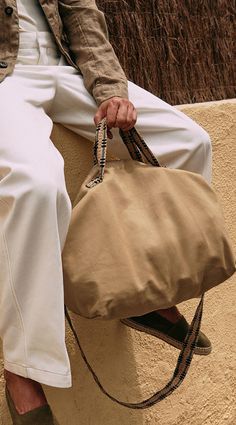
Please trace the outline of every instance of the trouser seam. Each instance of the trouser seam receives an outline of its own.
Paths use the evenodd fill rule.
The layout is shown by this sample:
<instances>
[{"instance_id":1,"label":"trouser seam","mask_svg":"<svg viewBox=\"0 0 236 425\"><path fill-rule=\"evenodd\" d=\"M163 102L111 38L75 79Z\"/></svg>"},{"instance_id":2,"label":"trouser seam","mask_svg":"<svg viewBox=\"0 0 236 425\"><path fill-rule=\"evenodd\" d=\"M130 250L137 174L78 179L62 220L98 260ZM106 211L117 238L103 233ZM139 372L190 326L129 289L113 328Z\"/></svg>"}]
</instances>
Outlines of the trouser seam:
<instances>
[{"instance_id":1,"label":"trouser seam","mask_svg":"<svg viewBox=\"0 0 236 425\"><path fill-rule=\"evenodd\" d=\"M14 365L19 366L27 370L28 369L37 370L35 371L44 372L50 374L58 375L63 376L70 376L70 374L63 374L59 372L54 372L43 369L41 369L34 367L26 366L19 363L12 362L7 360L8 359L4 359L4 360L6 363Z\"/></svg>"},{"instance_id":2,"label":"trouser seam","mask_svg":"<svg viewBox=\"0 0 236 425\"><path fill-rule=\"evenodd\" d=\"M25 362L27 365L27 361L28 355L27 357L26 342L26 334L24 326L23 318L21 313L19 304L17 298L14 288L12 275L11 270L10 258L9 253L8 247L4 231L2 229L2 237L4 244L5 252L8 266L9 278L10 287L11 291L19 318L24 337L24 348L25 358ZM5 200L1 199L0 198L0 202L5 203L8 207L10 210L10 206Z\"/></svg>"}]
</instances>

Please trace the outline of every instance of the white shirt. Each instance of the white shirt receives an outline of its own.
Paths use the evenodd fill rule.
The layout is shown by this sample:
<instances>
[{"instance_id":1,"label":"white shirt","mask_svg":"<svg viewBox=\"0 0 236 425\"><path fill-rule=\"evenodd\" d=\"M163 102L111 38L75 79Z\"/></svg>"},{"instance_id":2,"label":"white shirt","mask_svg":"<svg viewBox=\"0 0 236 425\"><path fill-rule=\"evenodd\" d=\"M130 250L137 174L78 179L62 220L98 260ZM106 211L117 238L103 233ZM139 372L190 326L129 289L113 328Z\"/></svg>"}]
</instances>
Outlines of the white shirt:
<instances>
[{"instance_id":1,"label":"white shirt","mask_svg":"<svg viewBox=\"0 0 236 425\"><path fill-rule=\"evenodd\" d=\"M35 0L17 0L17 6L19 18L19 24L20 32L26 32L47 31L47 32L51 31L46 19L43 11L39 3Z\"/></svg>"},{"instance_id":2,"label":"white shirt","mask_svg":"<svg viewBox=\"0 0 236 425\"><path fill-rule=\"evenodd\" d=\"M19 44L18 63L27 64L33 64L35 61L35 47L38 52L38 64L44 65L51 64L58 64L59 58L62 65L66 64L60 52L46 18L42 9L38 1L36 0L17 0L17 5L19 20Z\"/></svg>"}]
</instances>

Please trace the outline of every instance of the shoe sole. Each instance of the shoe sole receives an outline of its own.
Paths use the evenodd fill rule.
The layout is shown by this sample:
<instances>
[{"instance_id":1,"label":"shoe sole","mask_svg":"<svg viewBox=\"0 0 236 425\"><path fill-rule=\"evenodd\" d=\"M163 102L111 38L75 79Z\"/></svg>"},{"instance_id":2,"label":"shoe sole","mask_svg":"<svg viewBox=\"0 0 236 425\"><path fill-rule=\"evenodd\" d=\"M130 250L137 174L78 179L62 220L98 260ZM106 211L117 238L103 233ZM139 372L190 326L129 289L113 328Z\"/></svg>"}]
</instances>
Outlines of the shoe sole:
<instances>
[{"instance_id":1,"label":"shoe sole","mask_svg":"<svg viewBox=\"0 0 236 425\"><path fill-rule=\"evenodd\" d=\"M139 331L149 334L162 340L172 346L180 350L183 348L183 343L159 331L136 323L129 319L121 319L120 321L127 326ZM199 355L205 355L205 356L210 354L212 350L212 349L211 345L210 347L195 347L194 352L194 354Z\"/></svg>"}]
</instances>

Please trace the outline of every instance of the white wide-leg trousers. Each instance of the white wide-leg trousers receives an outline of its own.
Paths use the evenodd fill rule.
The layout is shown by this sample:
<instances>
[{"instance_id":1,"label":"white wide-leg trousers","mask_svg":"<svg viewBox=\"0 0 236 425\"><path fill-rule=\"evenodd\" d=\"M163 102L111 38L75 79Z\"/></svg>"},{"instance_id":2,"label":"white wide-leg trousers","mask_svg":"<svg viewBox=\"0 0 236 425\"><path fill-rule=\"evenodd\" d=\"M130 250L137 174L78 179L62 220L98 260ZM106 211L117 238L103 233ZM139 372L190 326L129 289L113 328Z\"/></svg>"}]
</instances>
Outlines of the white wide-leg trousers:
<instances>
[{"instance_id":1,"label":"white wide-leg trousers","mask_svg":"<svg viewBox=\"0 0 236 425\"><path fill-rule=\"evenodd\" d=\"M64 160L50 139L53 122L59 123L90 140L94 140L95 128L93 118L97 110L96 103L86 90L82 78L74 68L66 64L64 58L57 56L50 33L27 33L21 36L21 46L16 67L13 73L0 84L0 237L0 334L3 344L4 365L7 370L47 385L58 387L71 387L71 375L70 364L65 343L65 332L62 265L61 256L71 216L71 204L66 188L64 174ZM152 94L129 81L128 86L130 100L136 107L138 114L136 127L161 163L174 168L181 168L202 174L209 183L211 178L211 145L208 134L188 117ZM117 157L126 158L128 154L119 136L118 129L113 129L114 140L109 140L109 148Z\"/></svg>"}]
</instances>

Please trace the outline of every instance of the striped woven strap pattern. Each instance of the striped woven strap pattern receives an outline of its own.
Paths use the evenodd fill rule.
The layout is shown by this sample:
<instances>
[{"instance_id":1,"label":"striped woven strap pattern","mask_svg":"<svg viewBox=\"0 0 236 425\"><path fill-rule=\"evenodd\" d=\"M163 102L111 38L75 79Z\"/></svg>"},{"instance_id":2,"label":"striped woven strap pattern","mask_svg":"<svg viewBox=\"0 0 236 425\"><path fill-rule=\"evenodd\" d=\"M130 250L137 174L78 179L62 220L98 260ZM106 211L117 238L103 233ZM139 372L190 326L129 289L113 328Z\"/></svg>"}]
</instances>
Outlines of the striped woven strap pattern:
<instances>
[{"instance_id":1,"label":"striped woven strap pattern","mask_svg":"<svg viewBox=\"0 0 236 425\"><path fill-rule=\"evenodd\" d=\"M149 163L154 166L160 167L160 164L143 139L136 129L133 128L127 132L125 132L119 128L120 135L129 152L131 159L141 162L145 163ZM97 126L95 135L94 152L94 164L99 164L99 175L86 185L88 188L92 188L103 181L106 163L107 153L107 123L105 117Z\"/></svg>"},{"instance_id":2,"label":"striped woven strap pattern","mask_svg":"<svg viewBox=\"0 0 236 425\"><path fill-rule=\"evenodd\" d=\"M77 343L83 359L93 377L94 380L100 389L109 399L118 404L131 409L144 409L152 406L161 401L173 393L178 388L185 378L189 369L193 356L200 329L203 310L204 295L203 295L196 310L194 317L190 326L189 331L178 358L176 366L172 377L165 387L157 391L151 396L140 402L135 403L122 401L110 394L104 387L100 381L88 360L81 345L77 334L72 323L70 316L66 307L65 308L65 313L66 317Z\"/></svg>"}]
</instances>

